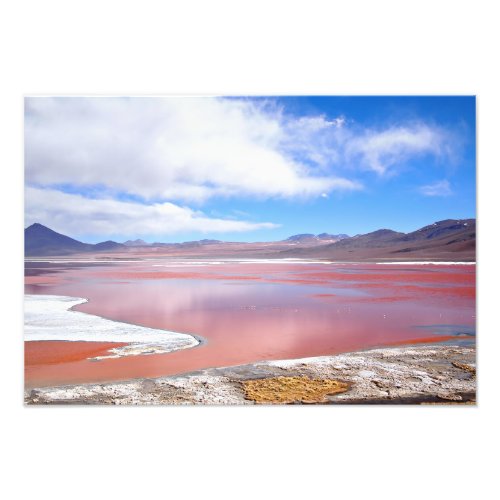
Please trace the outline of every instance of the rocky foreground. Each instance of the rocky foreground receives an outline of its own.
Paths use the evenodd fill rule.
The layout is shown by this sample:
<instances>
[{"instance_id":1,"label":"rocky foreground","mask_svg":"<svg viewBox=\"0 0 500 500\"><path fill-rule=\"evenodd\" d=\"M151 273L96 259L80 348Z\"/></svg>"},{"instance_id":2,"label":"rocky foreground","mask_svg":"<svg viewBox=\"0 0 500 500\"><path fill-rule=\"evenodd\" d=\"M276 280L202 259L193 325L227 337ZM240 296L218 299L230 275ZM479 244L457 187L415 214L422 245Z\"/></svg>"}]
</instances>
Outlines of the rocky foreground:
<instances>
[{"instance_id":1,"label":"rocky foreground","mask_svg":"<svg viewBox=\"0 0 500 500\"><path fill-rule=\"evenodd\" d=\"M387 348L322 357L275 361L266 361L234 367L214 368L192 373L154 379L141 379L125 382L85 385L62 386L29 390L25 393L25 404L106 404L129 405L224 405L301 403L318 404L374 404L475 403L476 387L475 348L467 346L433 345Z\"/></svg>"}]
</instances>

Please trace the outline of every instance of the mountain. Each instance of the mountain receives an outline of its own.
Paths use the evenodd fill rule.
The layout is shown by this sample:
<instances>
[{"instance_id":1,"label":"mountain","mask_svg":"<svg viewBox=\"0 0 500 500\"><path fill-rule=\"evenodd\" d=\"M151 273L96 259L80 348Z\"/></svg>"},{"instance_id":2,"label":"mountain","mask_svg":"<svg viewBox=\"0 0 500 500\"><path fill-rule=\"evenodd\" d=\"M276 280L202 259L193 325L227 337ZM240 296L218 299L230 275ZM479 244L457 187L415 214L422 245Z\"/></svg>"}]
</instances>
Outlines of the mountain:
<instances>
[{"instance_id":1,"label":"mountain","mask_svg":"<svg viewBox=\"0 0 500 500\"><path fill-rule=\"evenodd\" d=\"M339 234L335 235L326 233L322 233L317 235L317 238L321 240L333 240L331 239L339 240L347 238L349 238L349 235L345 234Z\"/></svg>"},{"instance_id":2,"label":"mountain","mask_svg":"<svg viewBox=\"0 0 500 500\"><path fill-rule=\"evenodd\" d=\"M83 243L79 241L51 230L51 229L38 223L37 222L25 229L25 256L39 256L64 255L87 252L116 250L125 247L122 245L112 241L108 241L96 244L97 245Z\"/></svg>"},{"instance_id":3,"label":"mountain","mask_svg":"<svg viewBox=\"0 0 500 500\"><path fill-rule=\"evenodd\" d=\"M299 242L312 241L316 240L316 236L313 234L305 233L307 234L299 234L293 235L287 238L285 241L292 242Z\"/></svg>"},{"instance_id":4,"label":"mountain","mask_svg":"<svg viewBox=\"0 0 500 500\"><path fill-rule=\"evenodd\" d=\"M25 255L29 256L40 255L38 256L49 255L62 255L90 251L92 246L81 242L56 232L38 223L37 222L25 229Z\"/></svg>"},{"instance_id":5,"label":"mountain","mask_svg":"<svg viewBox=\"0 0 500 500\"><path fill-rule=\"evenodd\" d=\"M323 258L335 260L363 260L384 259L389 260L432 259L453 261L458 260L475 260L476 233L476 219L469 219L457 220L447 219L424 227L409 233L403 233L386 229L382 229L369 233L342 239L334 243L308 248L293 249L280 252L283 257Z\"/></svg>"},{"instance_id":6,"label":"mountain","mask_svg":"<svg viewBox=\"0 0 500 500\"><path fill-rule=\"evenodd\" d=\"M323 233L316 235L308 233L300 234L293 235L289 237L284 241L288 242L297 243L320 243L324 241L334 242L349 237L348 235L344 234L334 235L326 233Z\"/></svg>"},{"instance_id":7,"label":"mountain","mask_svg":"<svg viewBox=\"0 0 500 500\"><path fill-rule=\"evenodd\" d=\"M125 245L109 240L104 242L103 242L92 245L92 250L97 251L112 251L119 250L123 249Z\"/></svg>"},{"instance_id":8,"label":"mountain","mask_svg":"<svg viewBox=\"0 0 500 500\"><path fill-rule=\"evenodd\" d=\"M428 240L436 238L441 238L453 235L462 234L469 234L470 237L475 236L476 223L475 219L454 220L449 219L440 221L424 227L406 235L400 239L403 241L417 241Z\"/></svg>"},{"instance_id":9,"label":"mountain","mask_svg":"<svg viewBox=\"0 0 500 500\"><path fill-rule=\"evenodd\" d=\"M123 243L124 246L130 247L149 246L150 244L141 239L138 239L134 240L128 240Z\"/></svg>"},{"instance_id":10,"label":"mountain","mask_svg":"<svg viewBox=\"0 0 500 500\"><path fill-rule=\"evenodd\" d=\"M215 244L225 243L218 240L207 239L203 239L203 240L194 241L190 241L181 243L175 243L174 245L187 248L197 247L207 245L217 245Z\"/></svg>"},{"instance_id":11,"label":"mountain","mask_svg":"<svg viewBox=\"0 0 500 500\"><path fill-rule=\"evenodd\" d=\"M356 248L379 247L384 247L397 240L397 238L404 235L404 233L400 233L389 229L381 229L373 232L361 235L357 235L350 238L345 238L338 242L334 243L337 248Z\"/></svg>"},{"instance_id":12,"label":"mountain","mask_svg":"<svg viewBox=\"0 0 500 500\"><path fill-rule=\"evenodd\" d=\"M350 237L344 234L335 235L324 233L317 235L309 233L293 235L283 241L253 242L227 242L206 239L181 243L157 243L141 245L142 240L129 241L122 244L110 241L95 244L86 244L56 232L40 224L35 224L25 229L25 256L46 256L98 252L125 253L140 257L148 257L255 258L292 258L323 259L337 261L408 261L416 260L455 261L476 261L476 219L448 219L431 224L409 233L398 232L390 229L383 229Z\"/></svg>"}]
</instances>

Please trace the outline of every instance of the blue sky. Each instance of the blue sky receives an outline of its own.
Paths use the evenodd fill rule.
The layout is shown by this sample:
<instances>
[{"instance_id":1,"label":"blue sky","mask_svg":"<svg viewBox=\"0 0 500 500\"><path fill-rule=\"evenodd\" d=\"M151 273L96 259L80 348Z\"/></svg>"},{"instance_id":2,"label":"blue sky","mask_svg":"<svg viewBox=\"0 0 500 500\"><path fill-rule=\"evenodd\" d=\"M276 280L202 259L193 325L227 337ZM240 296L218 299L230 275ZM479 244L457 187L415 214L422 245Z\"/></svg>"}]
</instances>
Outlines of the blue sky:
<instances>
[{"instance_id":1,"label":"blue sky","mask_svg":"<svg viewBox=\"0 0 500 500\"><path fill-rule=\"evenodd\" d=\"M407 232L441 219L475 217L475 97L319 97L143 98L27 98L25 105L25 134L26 226L37 221L67 235L91 242L113 239L117 241L139 237L148 241L181 241L208 238L236 241L278 240L299 233L346 233L352 235L386 227Z\"/></svg>"}]
</instances>

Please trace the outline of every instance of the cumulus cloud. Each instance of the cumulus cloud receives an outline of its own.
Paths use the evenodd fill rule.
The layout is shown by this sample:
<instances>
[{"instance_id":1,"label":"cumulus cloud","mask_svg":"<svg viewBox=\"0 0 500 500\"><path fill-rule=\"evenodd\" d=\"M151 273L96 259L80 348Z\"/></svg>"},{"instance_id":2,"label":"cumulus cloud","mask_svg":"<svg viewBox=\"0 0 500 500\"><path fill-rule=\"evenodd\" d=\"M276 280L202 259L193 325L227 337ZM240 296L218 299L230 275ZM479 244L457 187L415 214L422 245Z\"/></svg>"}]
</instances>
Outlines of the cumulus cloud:
<instances>
[{"instance_id":1,"label":"cumulus cloud","mask_svg":"<svg viewBox=\"0 0 500 500\"><path fill-rule=\"evenodd\" d=\"M413 125L391 127L381 131L368 130L356 137L351 138L346 147L347 156L354 159L358 158L362 166L381 175L385 174L392 168L407 161L411 158L420 155L430 154L437 157L450 155L449 143L452 139L448 132L438 127L425 124L411 124Z\"/></svg>"},{"instance_id":2,"label":"cumulus cloud","mask_svg":"<svg viewBox=\"0 0 500 500\"><path fill-rule=\"evenodd\" d=\"M342 126L342 119L329 121L321 117L308 119L288 119L279 109L259 101L215 98L28 98L26 102L25 141L26 180L33 185L73 184L86 186L103 185L116 191L137 195L147 199L201 201L214 196L236 196L279 197L316 196L326 191L359 189L360 185L356 181L315 170L314 165L298 160L298 152L302 151L306 157L317 157L320 163L328 152L309 139L323 129Z\"/></svg>"},{"instance_id":3,"label":"cumulus cloud","mask_svg":"<svg viewBox=\"0 0 500 500\"><path fill-rule=\"evenodd\" d=\"M77 194L64 193L56 190L27 187L25 193L25 226L30 225L35 222L40 222L59 232L76 236L83 234L122 235L160 235L184 232L216 233L250 231L260 229L271 229L279 226L271 223L257 223L240 220L231 220L209 217L202 212L179 206L169 202L145 204L109 199L90 199Z\"/></svg>"},{"instance_id":4,"label":"cumulus cloud","mask_svg":"<svg viewBox=\"0 0 500 500\"><path fill-rule=\"evenodd\" d=\"M36 97L25 99L25 164L27 223L41 222L62 231L78 234L83 226L86 234L116 234L117 226L121 234L139 235L175 233L181 231L232 232L274 227L270 222L257 223L236 219L234 215L211 217L183 205L199 206L211 198L224 197L245 197L260 200L275 198L327 198L335 191L363 190L361 179L373 172L380 176L395 174L399 166L417 156L428 155L438 157L452 154L451 137L444 129L425 123L391 125L382 129L364 128L343 116L329 117L322 115L293 116L272 100L235 98L161 98L157 97L107 98ZM423 186L421 193L434 197L432 186ZM92 198L81 195L93 192Z\"/></svg>"},{"instance_id":5,"label":"cumulus cloud","mask_svg":"<svg viewBox=\"0 0 500 500\"><path fill-rule=\"evenodd\" d=\"M419 187L419 191L422 195L426 196L435 197L444 197L452 195L452 190L450 184L448 180L440 180L442 181L437 181L433 183Z\"/></svg>"}]
</instances>

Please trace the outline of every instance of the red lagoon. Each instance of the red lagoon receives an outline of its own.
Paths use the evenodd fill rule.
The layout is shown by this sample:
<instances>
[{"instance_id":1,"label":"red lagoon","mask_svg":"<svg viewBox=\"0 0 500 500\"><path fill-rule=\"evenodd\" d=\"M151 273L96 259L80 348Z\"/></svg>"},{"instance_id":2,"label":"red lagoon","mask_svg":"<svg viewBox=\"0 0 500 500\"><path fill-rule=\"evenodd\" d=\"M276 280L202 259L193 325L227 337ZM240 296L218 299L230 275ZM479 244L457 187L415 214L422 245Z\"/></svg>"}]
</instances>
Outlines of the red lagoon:
<instances>
[{"instance_id":1,"label":"red lagoon","mask_svg":"<svg viewBox=\"0 0 500 500\"><path fill-rule=\"evenodd\" d=\"M116 344L93 342L65 342L51 341L25 342L25 383L27 387L60 384L97 382L177 374L206 368L244 364L261 360L298 358L333 354L382 346L452 340L473 342L475 330L475 265L355 264L227 262L200 263L161 261L144 261L105 264L48 263L26 262L25 293L59 295L87 298L90 302L76 306L76 310L113 320L201 336L205 341L201 346L166 354L131 356L94 362L87 359L105 352Z\"/></svg>"}]
</instances>

